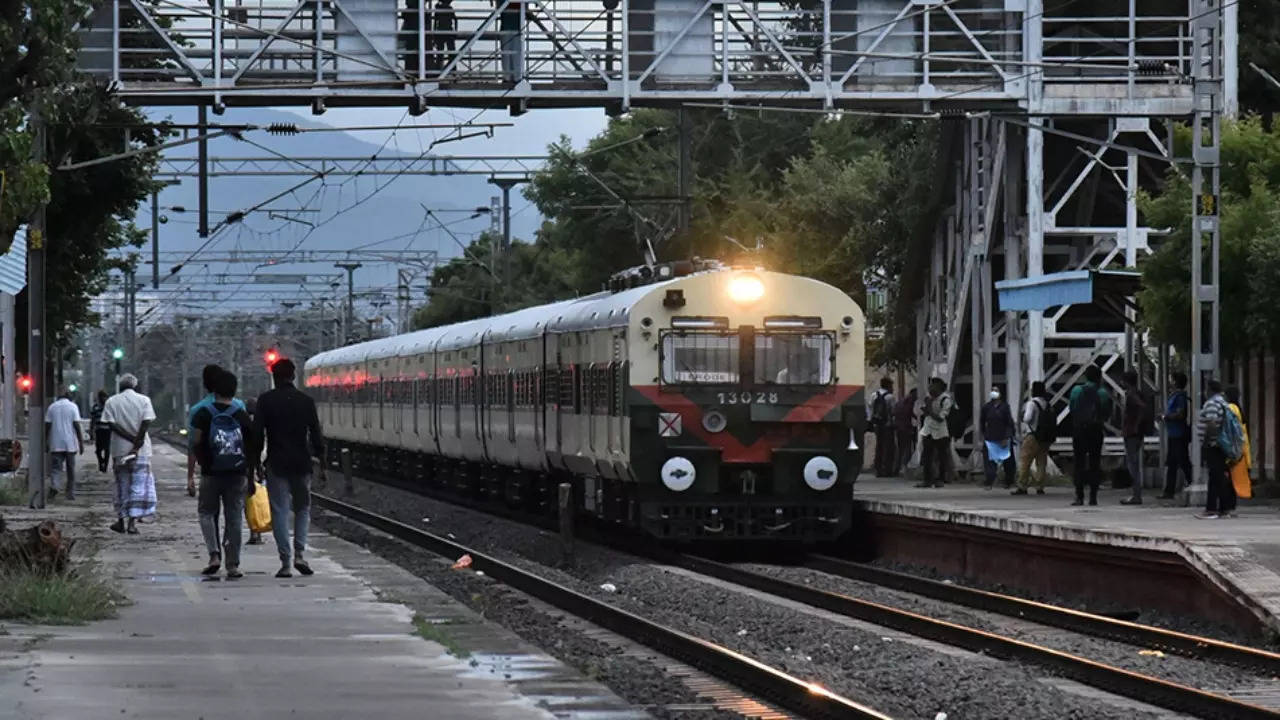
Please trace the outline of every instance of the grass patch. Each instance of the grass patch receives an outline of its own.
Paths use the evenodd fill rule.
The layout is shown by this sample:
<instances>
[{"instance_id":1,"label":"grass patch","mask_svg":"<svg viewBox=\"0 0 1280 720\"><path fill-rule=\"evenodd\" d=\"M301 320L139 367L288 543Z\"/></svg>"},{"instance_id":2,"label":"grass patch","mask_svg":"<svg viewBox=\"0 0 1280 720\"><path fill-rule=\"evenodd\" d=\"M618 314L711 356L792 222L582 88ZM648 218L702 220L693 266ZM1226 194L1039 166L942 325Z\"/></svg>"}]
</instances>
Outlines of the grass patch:
<instances>
[{"instance_id":1,"label":"grass patch","mask_svg":"<svg viewBox=\"0 0 1280 720\"><path fill-rule=\"evenodd\" d=\"M18 506L24 504L25 500L25 492L16 488L6 487L0 487L0 506Z\"/></svg>"},{"instance_id":2,"label":"grass patch","mask_svg":"<svg viewBox=\"0 0 1280 720\"><path fill-rule=\"evenodd\" d=\"M463 647L459 643L446 628L448 623L431 622L416 613L412 621L415 627L415 634L429 641L439 644L445 648L447 653L460 659L465 659L471 656L470 651Z\"/></svg>"},{"instance_id":3,"label":"grass patch","mask_svg":"<svg viewBox=\"0 0 1280 720\"><path fill-rule=\"evenodd\" d=\"M91 566L82 566L65 573L49 573L26 570L0 570L0 618L41 624L70 625L114 617L119 606L126 600L112 582L104 578Z\"/></svg>"}]
</instances>

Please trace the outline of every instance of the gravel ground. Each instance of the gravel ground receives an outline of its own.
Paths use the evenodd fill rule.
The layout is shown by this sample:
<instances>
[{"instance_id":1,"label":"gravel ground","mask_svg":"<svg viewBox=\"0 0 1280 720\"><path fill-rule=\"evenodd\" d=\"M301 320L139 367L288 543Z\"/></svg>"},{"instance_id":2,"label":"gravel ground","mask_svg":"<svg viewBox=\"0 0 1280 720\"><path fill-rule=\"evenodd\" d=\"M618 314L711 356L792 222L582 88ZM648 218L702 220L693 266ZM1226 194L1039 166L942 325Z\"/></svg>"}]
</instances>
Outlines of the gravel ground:
<instances>
[{"instance_id":1,"label":"gravel ground","mask_svg":"<svg viewBox=\"0 0 1280 720\"><path fill-rule=\"evenodd\" d=\"M877 561L870 564L886 569L938 580L949 580L968 587L1013 595L1022 598L1088 612L1118 617L1130 621L1186 633L1204 636L1224 641L1272 650L1280 650L1280 636L1272 640L1256 634L1250 634L1233 627L1211 622L1194 616L1171 615L1147 608L1135 608L1131 606L1110 606L1085 602L1078 598L1048 596L1031 594L997 583L984 583L973 578L950 576L939 572L932 568L895 562ZM1137 611L1138 615L1134 618L1130 613Z\"/></svg>"},{"instance_id":2,"label":"gravel ground","mask_svg":"<svg viewBox=\"0 0 1280 720\"><path fill-rule=\"evenodd\" d=\"M763 565L747 565L749 569L801 584L916 612L940 619L994 632L1127 669L1210 691L1224 691L1256 685L1269 678L1241 669L1173 655L1142 655L1139 647L1088 636L940 601L804 568Z\"/></svg>"},{"instance_id":3,"label":"gravel ground","mask_svg":"<svg viewBox=\"0 0 1280 720\"><path fill-rule=\"evenodd\" d=\"M371 533L361 525L329 513L316 513L313 523L334 535L359 544L407 569L471 608L487 619L512 630L526 640L609 688L628 701L647 708L655 717L676 720L736 720L738 714L713 710L667 710L666 705L697 703L699 699L679 681L670 677L658 666L624 654L614 647L565 627L560 618L520 593L475 573L450 570L448 561L380 534Z\"/></svg>"},{"instance_id":4,"label":"gravel ground","mask_svg":"<svg viewBox=\"0 0 1280 720\"><path fill-rule=\"evenodd\" d=\"M438 533L452 533L458 541L525 566L645 616L731 648L899 718L932 719L944 711L949 720L987 720L991 718L1018 718L1022 720L1117 720L1154 716L1087 701L1039 682L1041 671L1010 663L975 661L972 656L947 654L888 639L878 633L850 627L709 583L705 583L617 552L580 544L574 563L561 567L558 538L536 529L384 487L361 483L356 503ZM599 586L611 582L618 590L612 594Z\"/></svg>"}]
</instances>

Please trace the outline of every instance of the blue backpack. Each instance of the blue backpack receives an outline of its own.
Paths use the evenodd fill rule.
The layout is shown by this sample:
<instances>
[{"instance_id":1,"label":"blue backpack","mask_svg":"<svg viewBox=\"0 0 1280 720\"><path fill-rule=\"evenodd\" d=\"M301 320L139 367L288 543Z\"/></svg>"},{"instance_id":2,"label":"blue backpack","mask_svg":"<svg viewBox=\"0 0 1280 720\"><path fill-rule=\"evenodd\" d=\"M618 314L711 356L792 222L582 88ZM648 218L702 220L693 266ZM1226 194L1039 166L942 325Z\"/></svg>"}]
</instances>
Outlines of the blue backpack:
<instances>
[{"instance_id":1,"label":"blue backpack","mask_svg":"<svg viewBox=\"0 0 1280 720\"><path fill-rule=\"evenodd\" d=\"M1224 402L1224 415L1218 438L1218 445L1223 452L1229 465L1240 461L1244 452L1244 437L1243 428L1240 421L1232 410Z\"/></svg>"},{"instance_id":2,"label":"blue backpack","mask_svg":"<svg viewBox=\"0 0 1280 720\"><path fill-rule=\"evenodd\" d=\"M210 474L233 474L245 472L248 464L244 444L244 438L239 421L235 417L236 407L230 406L225 410L219 410L211 405L212 415L208 440L211 460L209 470Z\"/></svg>"}]
</instances>

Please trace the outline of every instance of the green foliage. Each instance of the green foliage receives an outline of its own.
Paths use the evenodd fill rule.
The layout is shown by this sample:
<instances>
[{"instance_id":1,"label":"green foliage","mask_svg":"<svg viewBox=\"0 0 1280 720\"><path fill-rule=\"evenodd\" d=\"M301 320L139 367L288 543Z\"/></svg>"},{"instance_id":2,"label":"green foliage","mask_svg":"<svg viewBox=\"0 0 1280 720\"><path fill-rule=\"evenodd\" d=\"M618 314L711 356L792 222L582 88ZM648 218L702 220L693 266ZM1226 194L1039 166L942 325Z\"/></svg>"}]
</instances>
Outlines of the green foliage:
<instances>
[{"instance_id":1,"label":"green foliage","mask_svg":"<svg viewBox=\"0 0 1280 720\"><path fill-rule=\"evenodd\" d=\"M138 207L159 184L151 179L159 159L156 153L146 153L73 171L52 171L50 201L46 211L47 233L47 276L46 313L54 347L65 347L78 329L98 320L89 310L89 299L106 290L108 272L119 264L110 262L109 255L119 248L141 246L150 235L132 224ZM84 160L117 153L122 149L122 125L132 125L130 148L156 147L169 134L165 127L147 124L141 111L122 105L103 90L84 83L66 87L50 104L48 138L52 162Z\"/></svg>"},{"instance_id":2,"label":"green foliage","mask_svg":"<svg viewBox=\"0 0 1280 720\"><path fill-rule=\"evenodd\" d=\"M937 122L818 117L799 113L726 113L686 110L694 169L690 231L677 234L678 220L678 113L644 109L616 120L581 153L573 154L565 141L551 148L552 159L524 191L547 218L534 245L514 244L508 260L514 268L495 292L488 272L489 242L484 239L468 247L468 259L457 259L435 271L432 302L415 315L415 327L438 325L598 290L611 273L642 263L650 244L660 261L697 255L817 277L864 301L868 278L896 297L899 278L908 274L907 253L914 240L932 237L932 194L939 128ZM887 325L892 329L876 361L908 365L913 359L914 318L897 318L898 306L910 312L912 303L891 303Z\"/></svg>"},{"instance_id":3,"label":"green foliage","mask_svg":"<svg viewBox=\"0 0 1280 720\"><path fill-rule=\"evenodd\" d=\"M1271 0L1243 0L1239 5L1238 25L1239 33L1239 94L1241 111L1262 114L1269 120L1280 107L1280 89L1251 68L1249 62L1255 63L1275 76L1280 77L1280 14Z\"/></svg>"},{"instance_id":4,"label":"green foliage","mask_svg":"<svg viewBox=\"0 0 1280 720\"><path fill-rule=\"evenodd\" d=\"M1257 117L1247 117L1236 122L1223 124L1221 148L1221 190L1219 200L1221 232L1220 268L1221 286L1221 341L1224 354L1230 356L1280 342L1280 320L1275 309L1280 306L1280 292L1275 279L1280 276L1280 237L1274 229L1280 218L1280 131L1267 131ZM1139 295L1144 320L1157 339L1187 350L1190 344L1191 282L1191 193L1188 167L1171 168L1158 195L1140 194L1138 203L1150 226L1171 230L1158 249L1142 264L1143 288ZM1182 126L1174 137L1178 156L1187 157L1190 151L1190 130ZM1211 260L1207 246L1202 255L1207 269Z\"/></svg>"},{"instance_id":5,"label":"green foliage","mask_svg":"<svg viewBox=\"0 0 1280 720\"><path fill-rule=\"evenodd\" d=\"M124 599L114 584L91 567L83 566L64 573L52 573L22 569L0 569L0 618L18 620L41 624L76 624L113 617Z\"/></svg>"}]
</instances>

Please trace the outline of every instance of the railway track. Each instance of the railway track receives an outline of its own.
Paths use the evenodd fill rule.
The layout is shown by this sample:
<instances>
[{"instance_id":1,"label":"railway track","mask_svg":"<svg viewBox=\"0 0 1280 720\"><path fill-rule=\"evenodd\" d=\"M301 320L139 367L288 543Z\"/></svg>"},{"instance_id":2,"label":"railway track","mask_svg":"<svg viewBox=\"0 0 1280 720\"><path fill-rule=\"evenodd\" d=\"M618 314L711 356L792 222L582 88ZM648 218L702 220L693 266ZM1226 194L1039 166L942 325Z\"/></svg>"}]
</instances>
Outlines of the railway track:
<instances>
[{"instance_id":1,"label":"railway track","mask_svg":"<svg viewBox=\"0 0 1280 720\"><path fill-rule=\"evenodd\" d=\"M1006 660L1016 660L1041 667L1059 675L1148 704L1201 717L1228 720L1263 719L1280 720L1280 712L1234 698L1111 665L1011 637L882 604L816 588L701 557L631 544L617 549L732 584L944 644ZM966 588L822 556L810 556L801 565L814 570L1060 628L1082 634L1273 674L1280 674L1280 655L1264 650L1115 619L1005 595ZM446 502L458 500L433 494L399 479L368 478L375 482Z\"/></svg>"},{"instance_id":2,"label":"railway track","mask_svg":"<svg viewBox=\"0 0 1280 720\"><path fill-rule=\"evenodd\" d=\"M807 682L724 647L656 623L453 541L324 495L313 493L313 501L324 509L388 534L403 541L450 559L468 555L472 558L471 567L507 585L581 618L689 664L786 709L809 717L866 720L890 720L887 716L815 684Z\"/></svg>"}]
</instances>

